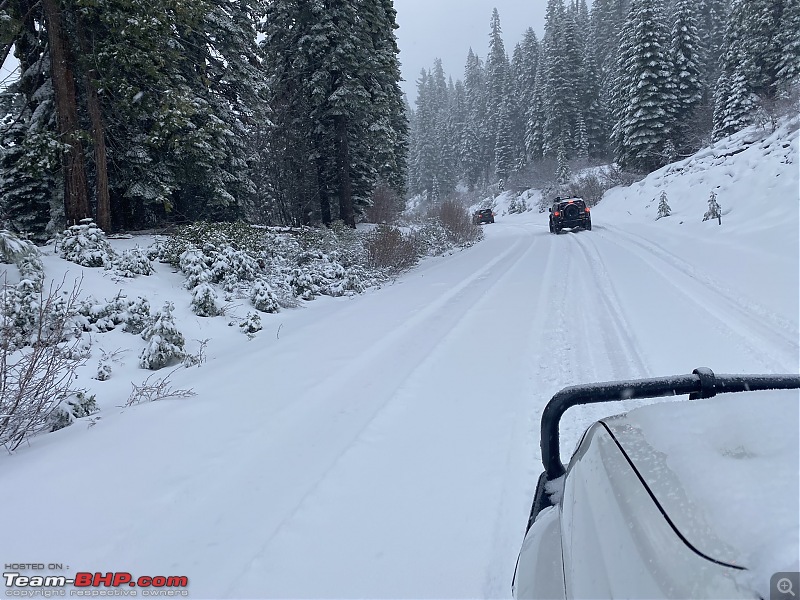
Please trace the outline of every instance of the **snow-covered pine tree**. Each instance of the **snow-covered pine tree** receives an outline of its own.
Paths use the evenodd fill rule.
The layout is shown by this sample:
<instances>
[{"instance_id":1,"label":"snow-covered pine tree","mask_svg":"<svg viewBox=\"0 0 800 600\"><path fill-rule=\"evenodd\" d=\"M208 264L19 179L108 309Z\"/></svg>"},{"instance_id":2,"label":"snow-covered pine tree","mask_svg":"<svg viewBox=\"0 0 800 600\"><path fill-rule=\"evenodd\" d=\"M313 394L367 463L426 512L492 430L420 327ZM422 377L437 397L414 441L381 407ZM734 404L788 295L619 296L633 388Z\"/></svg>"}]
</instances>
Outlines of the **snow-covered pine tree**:
<instances>
[{"instance_id":1,"label":"snow-covered pine tree","mask_svg":"<svg viewBox=\"0 0 800 600\"><path fill-rule=\"evenodd\" d=\"M252 312L248 312L246 318L241 322L239 326L242 332L246 334L251 340L256 335L254 334L263 328L260 316L256 313Z\"/></svg>"},{"instance_id":2,"label":"snow-covered pine tree","mask_svg":"<svg viewBox=\"0 0 800 600\"><path fill-rule=\"evenodd\" d=\"M510 153L507 160L513 164L513 149L510 138L510 124L501 125L501 118L510 119L510 113L508 104L508 96L511 92L511 71L508 57L506 53L502 36L499 13L495 7L493 11L490 24L489 47L486 63L486 96L488 136L492 153L492 161L495 165L498 152L498 145L502 145L500 152L505 157ZM499 140L498 136L501 126L507 127L504 140ZM507 168L507 164L502 167L495 166L495 175L499 168ZM505 110L505 117L500 115Z\"/></svg>"},{"instance_id":3,"label":"snow-covered pine tree","mask_svg":"<svg viewBox=\"0 0 800 600\"><path fill-rule=\"evenodd\" d=\"M522 42L515 47L512 69L514 84L514 96L517 101L517 105L512 121L512 135L514 136L517 156L517 167L521 167L531 159L526 144L526 135L529 112L534 103L535 84L539 58L539 43L533 28L528 28L524 34Z\"/></svg>"},{"instance_id":4,"label":"snow-covered pine tree","mask_svg":"<svg viewBox=\"0 0 800 600\"><path fill-rule=\"evenodd\" d=\"M698 0L696 7L698 18L698 30L700 37L700 49L702 56L700 61L701 73L701 80L703 87L703 104L707 105L713 102L713 93L720 75L720 61L722 53L726 26L731 0Z\"/></svg>"},{"instance_id":5,"label":"snow-covered pine tree","mask_svg":"<svg viewBox=\"0 0 800 600\"><path fill-rule=\"evenodd\" d=\"M533 160L539 160L543 157L544 147L544 124L545 120L544 103L544 92L546 72L546 57L542 51L538 63L532 99L526 114L525 147L527 155Z\"/></svg>"},{"instance_id":6,"label":"snow-covered pine tree","mask_svg":"<svg viewBox=\"0 0 800 600\"><path fill-rule=\"evenodd\" d=\"M783 11L780 22L777 44L783 51L779 59L777 75L779 90L785 92L792 86L797 86L800 81L800 3L796 0L785 0Z\"/></svg>"},{"instance_id":7,"label":"snow-covered pine tree","mask_svg":"<svg viewBox=\"0 0 800 600\"><path fill-rule=\"evenodd\" d=\"M253 306L257 310L262 312L271 313L279 312L280 306L277 298L272 288L266 280L262 279L257 279L253 284L251 290L250 299Z\"/></svg>"},{"instance_id":8,"label":"snow-covered pine tree","mask_svg":"<svg viewBox=\"0 0 800 600\"><path fill-rule=\"evenodd\" d=\"M499 117L497 123L497 131L495 147L495 174L498 179L503 180L507 179L514 167L514 143L512 135L510 113L511 113L510 102L506 101L501 107Z\"/></svg>"},{"instance_id":9,"label":"snow-covered pine tree","mask_svg":"<svg viewBox=\"0 0 800 600\"><path fill-rule=\"evenodd\" d=\"M697 25L696 0L677 0L673 13L672 37L670 52L673 65L673 77L676 84L675 130L671 139L678 151L685 154L698 149L698 145L690 142L692 128L696 126L693 120L696 111L702 100L703 85L701 79L701 44Z\"/></svg>"},{"instance_id":10,"label":"snow-covered pine tree","mask_svg":"<svg viewBox=\"0 0 800 600\"><path fill-rule=\"evenodd\" d=\"M545 66L543 86L543 152L545 156L555 157L562 146L567 154L571 152L573 145L572 129L576 119L577 94L568 71L570 53L567 48L575 38L568 39L567 24L567 12L562 0L548 0L543 47L543 57Z\"/></svg>"},{"instance_id":11,"label":"snow-covered pine tree","mask_svg":"<svg viewBox=\"0 0 800 600\"><path fill-rule=\"evenodd\" d=\"M633 0L625 26L632 35L629 46L620 54L623 58L619 105L621 109L618 118L619 145L616 158L622 166L650 171L663 165L663 150L666 143L674 134L675 104L675 84L672 78L673 67L668 52L669 38L664 17L662 0Z\"/></svg>"},{"instance_id":12,"label":"snow-covered pine tree","mask_svg":"<svg viewBox=\"0 0 800 600\"><path fill-rule=\"evenodd\" d=\"M26 232L33 240L42 241L63 227L60 217L63 213L63 179L51 80L48 76L49 62L45 38L38 29L41 18L41 8L23 1L10 6L9 22L19 23L19 32L14 43L15 58L19 61L20 77L6 86L0 95L0 109L8 118L8 124L3 127L0 139L0 206L8 227L19 233ZM51 217L56 219L51 225Z\"/></svg>"},{"instance_id":13,"label":"snow-covered pine tree","mask_svg":"<svg viewBox=\"0 0 800 600\"><path fill-rule=\"evenodd\" d=\"M668 203L666 191L662 191L659 198L658 213L656 219L657 220L671 215L671 209Z\"/></svg>"},{"instance_id":14,"label":"snow-covered pine tree","mask_svg":"<svg viewBox=\"0 0 800 600\"><path fill-rule=\"evenodd\" d=\"M786 84L780 73L788 75L790 71L786 69L788 52L800 47L798 31L786 32L783 16L785 11L791 22L798 9L791 7L797 0L734 0L726 27L721 63L722 71L715 95L714 135L716 139L732 134L752 122L755 110L760 103L770 102L780 95Z\"/></svg>"},{"instance_id":15,"label":"snow-covered pine tree","mask_svg":"<svg viewBox=\"0 0 800 600\"><path fill-rule=\"evenodd\" d=\"M721 219L721 208L716 199L717 197L716 193L712 191L709 198L708 203L708 209L704 215L703 222L711 219Z\"/></svg>"},{"instance_id":16,"label":"snow-covered pine tree","mask_svg":"<svg viewBox=\"0 0 800 600\"><path fill-rule=\"evenodd\" d=\"M557 152L557 159L556 182L561 186L567 185L571 179L571 171L570 169L566 151L562 144L560 145Z\"/></svg>"},{"instance_id":17,"label":"snow-covered pine tree","mask_svg":"<svg viewBox=\"0 0 800 600\"><path fill-rule=\"evenodd\" d=\"M155 322L144 329L141 334L142 338L148 341L147 345L139 355L139 364L141 368L156 370L183 359L185 355L185 338L178 330L173 315L174 305L168 301L161 310L155 316Z\"/></svg>"},{"instance_id":18,"label":"snow-covered pine tree","mask_svg":"<svg viewBox=\"0 0 800 600\"><path fill-rule=\"evenodd\" d=\"M203 317L213 317L218 315L220 311L217 305L218 298L216 292L210 283L204 282L196 286L192 291L191 309L197 315Z\"/></svg>"},{"instance_id":19,"label":"snow-covered pine tree","mask_svg":"<svg viewBox=\"0 0 800 600\"><path fill-rule=\"evenodd\" d=\"M64 259L86 267L100 267L112 264L114 252L107 240L104 232L90 219L83 219L80 224L71 226L62 233L60 245L60 256Z\"/></svg>"},{"instance_id":20,"label":"snow-covered pine tree","mask_svg":"<svg viewBox=\"0 0 800 600\"><path fill-rule=\"evenodd\" d=\"M466 180L470 187L474 187L478 182L486 180L489 158L488 128L486 124L486 85L484 68L480 60L470 48L468 53L464 75L464 80L466 119L464 135L462 142L462 169Z\"/></svg>"}]
</instances>

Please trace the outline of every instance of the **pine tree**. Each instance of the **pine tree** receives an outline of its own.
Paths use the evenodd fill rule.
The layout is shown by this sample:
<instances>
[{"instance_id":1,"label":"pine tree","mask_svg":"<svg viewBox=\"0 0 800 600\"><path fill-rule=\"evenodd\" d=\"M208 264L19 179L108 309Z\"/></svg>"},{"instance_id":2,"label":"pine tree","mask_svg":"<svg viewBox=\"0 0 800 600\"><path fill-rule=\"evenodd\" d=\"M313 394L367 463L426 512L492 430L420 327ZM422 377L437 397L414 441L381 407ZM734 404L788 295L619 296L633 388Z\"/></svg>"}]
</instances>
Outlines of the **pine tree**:
<instances>
[{"instance_id":1,"label":"pine tree","mask_svg":"<svg viewBox=\"0 0 800 600\"><path fill-rule=\"evenodd\" d=\"M512 117L512 134L515 140L517 159L517 169L525 165L531 158L526 141L527 127L531 108L534 103L536 77L539 61L539 43L535 33L532 28L527 28L522 41L515 49L512 65L514 84L514 97L517 101L514 113Z\"/></svg>"},{"instance_id":2,"label":"pine tree","mask_svg":"<svg viewBox=\"0 0 800 600\"><path fill-rule=\"evenodd\" d=\"M662 191L659 200L658 212L656 220L665 217L670 216L671 212L671 209L668 204L666 191Z\"/></svg>"},{"instance_id":3,"label":"pine tree","mask_svg":"<svg viewBox=\"0 0 800 600\"><path fill-rule=\"evenodd\" d=\"M490 162L495 163L495 173L500 169L504 170L513 166L513 147L510 137L510 124L501 124L501 118L510 119L510 106L508 97L511 92L511 71L508 57L506 53L502 37L499 14L496 8L492 12L489 50L486 62L486 104L487 118L486 122L490 153ZM501 166L496 165L498 153L512 163ZM509 128L504 133L505 139L499 140L499 134L501 127ZM500 116L505 110L505 117ZM498 144L503 147L498 149Z\"/></svg>"},{"instance_id":4,"label":"pine tree","mask_svg":"<svg viewBox=\"0 0 800 600\"><path fill-rule=\"evenodd\" d=\"M570 170L566 151L563 145L559 145L557 152L557 160L556 181L559 185L564 186L570 182L571 178L571 172Z\"/></svg>"},{"instance_id":5,"label":"pine tree","mask_svg":"<svg viewBox=\"0 0 800 600\"><path fill-rule=\"evenodd\" d=\"M482 63L470 47L466 63L464 77L466 120L462 145L462 166L465 178L469 186L473 187L480 181L487 179L486 174L487 165L490 160L488 130L486 115L486 85L485 74Z\"/></svg>"},{"instance_id":6,"label":"pine tree","mask_svg":"<svg viewBox=\"0 0 800 600\"><path fill-rule=\"evenodd\" d=\"M155 317L155 321L143 330L141 336L149 342L140 354L139 363L141 368L157 370L185 357L185 338L178 330L172 314L174 307L173 303L167 302L162 309Z\"/></svg>"},{"instance_id":7,"label":"pine tree","mask_svg":"<svg viewBox=\"0 0 800 600\"><path fill-rule=\"evenodd\" d=\"M9 86L0 97L0 107L5 108L5 114L16 115L10 126L3 130L0 145L0 205L7 227L16 232L28 234L32 240L45 241L54 231L56 223L51 224L51 210L63 203L63 179L60 175L60 156L56 149L58 145L52 90L49 79L42 76L48 69L46 63L47 57L38 50L25 46L26 41L31 40L30 36L23 36L16 44L16 53L21 65L22 72L20 78ZM55 215L64 214L60 211L52 211Z\"/></svg>"},{"instance_id":8,"label":"pine tree","mask_svg":"<svg viewBox=\"0 0 800 600\"><path fill-rule=\"evenodd\" d=\"M546 61L546 56L541 56L538 64L537 69L532 98L526 114L525 147L527 155L533 160L538 160L542 158L544 153L544 126L545 120L544 97Z\"/></svg>"},{"instance_id":9,"label":"pine tree","mask_svg":"<svg viewBox=\"0 0 800 600\"><path fill-rule=\"evenodd\" d=\"M784 92L793 85L797 85L800 78L800 0L784 0L784 6L776 42L778 47L783 49L777 67L777 78L780 91Z\"/></svg>"},{"instance_id":10,"label":"pine tree","mask_svg":"<svg viewBox=\"0 0 800 600\"><path fill-rule=\"evenodd\" d=\"M717 197L716 193L712 191L709 198L708 203L708 211L704 214L703 221L714 219L719 219L721 224L721 208L716 199Z\"/></svg>"},{"instance_id":11,"label":"pine tree","mask_svg":"<svg viewBox=\"0 0 800 600\"><path fill-rule=\"evenodd\" d=\"M617 160L621 165L650 171L662 165L664 145L674 135L675 85L671 78L673 67L668 54L668 36L663 16L661 0L633 0L625 27L632 33L632 44L622 53L619 103L620 110L617 121L618 141Z\"/></svg>"},{"instance_id":12,"label":"pine tree","mask_svg":"<svg viewBox=\"0 0 800 600\"><path fill-rule=\"evenodd\" d=\"M703 105L711 102L712 95L720 74L720 59L722 54L726 24L729 10L730 0L699 0L696 6L698 18L698 29L700 40L699 50L702 54L700 62L701 72L701 79L703 86Z\"/></svg>"},{"instance_id":13,"label":"pine tree","mask_svg":"<svg viewBox=\"0 0 800 600\"><path fill-rule=\"evenodd\" d=\"M507 101L501 108L498 120L498 127L495 146L495 174L499 180L506 180L514 167L514 146L511 128L509 102Z\"/></svg>"},{"instance_id":14,"label":"pine tree","mask_svg":"<svg viewBox=\"0 0 800 600\"><path fill-rule=\"evenodd\" d=\"M280 129L274 133L278 150L288 146L281 141L296 142L284 167L271 184L299 205L295 211L302 220L311 220L315 214L326 224L337 217L354 227L356 216L367 204L378 181L384 180L401 189L406 159L408 125L399 86L399 65L394 31L396 23L391 1L335 0L329 3L289 0L279 3L267 3L263 45L269 70L273 72L271 108L280 113ZM278 177L287 173L293 176L288 180ZM313 199L310 207L304 204L309 196ZM309 155L313 168L308 170Z\"/></svg>"},{"instance_id":15,"label":"pine tree","mask_svg":"<svg viewBox=\"0 0 800 600\"><path fill-rule=\"evenodd\" d=\"M675 6L672 31L671 57L673 65L673 76L676 84L675 133L672 140L676 148L682 152L697 149L689 146L689 139L695 113L702 100L702 87L700 65L700 42L697 26L696 5L694 0L678 0Z\"/></svg>"}]
</instances>

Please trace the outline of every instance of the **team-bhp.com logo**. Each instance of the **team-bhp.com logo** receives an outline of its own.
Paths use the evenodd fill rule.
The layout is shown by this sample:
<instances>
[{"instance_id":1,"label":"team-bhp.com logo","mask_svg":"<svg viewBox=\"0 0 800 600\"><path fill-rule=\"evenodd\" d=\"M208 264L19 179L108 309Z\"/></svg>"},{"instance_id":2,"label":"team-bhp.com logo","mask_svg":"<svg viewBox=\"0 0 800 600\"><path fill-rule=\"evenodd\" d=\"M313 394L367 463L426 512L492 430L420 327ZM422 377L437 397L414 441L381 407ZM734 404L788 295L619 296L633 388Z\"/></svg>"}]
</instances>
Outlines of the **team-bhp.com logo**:
<instances>
[{"instance_id":1,"label":"team-bhp.com logo","mask_svg":"<svg viewBox=\"0 0 800 600\"><path fill-rule=\"evenodd\" d=\"M66 596L68 591L70 596L139 596L171 597L188 596L188 576L143 576L135 577L129 572L110 572L104 573L78 572L72 578L61 575L24 575L17 571L2 572L6 588L6 597L43 597ZM78 589L66 590L67 585Z\"/></svg>"}]
</instances>

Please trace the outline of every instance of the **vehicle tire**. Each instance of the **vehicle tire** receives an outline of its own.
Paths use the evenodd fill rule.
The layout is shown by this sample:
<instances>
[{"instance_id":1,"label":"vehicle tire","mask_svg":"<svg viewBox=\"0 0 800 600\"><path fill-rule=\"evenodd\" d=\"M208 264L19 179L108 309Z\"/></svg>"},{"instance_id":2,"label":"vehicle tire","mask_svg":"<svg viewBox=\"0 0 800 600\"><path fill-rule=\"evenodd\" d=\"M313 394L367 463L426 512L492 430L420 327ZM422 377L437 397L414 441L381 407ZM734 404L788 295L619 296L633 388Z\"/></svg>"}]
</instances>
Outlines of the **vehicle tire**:
<instances>
[{"instance_id":1,"label":"vehicle tire","mask_svg":"<svg viewBox=\"0 0 800 600\"><path fill-rule=\"evenodd\" d=\"M554 227L551 219L549 222L549 229L550 233L554 233Z\"/></svg>"},{"instance_id":2,"label":"vehicle tire","mask_svg":"<svg viewBox=\"0 0 800 600\"><path fill-rule=\"evenodd\" d=\"M564 208L564 214L567 220L574 220L580 217L578 205L570 204Z\"/></svg>"},{"instance_id":3,"label":"vehicle tire","mask_svg":"<svg viewBox=\"0 0 800 600\"><path fill-rule=\"evenodd\" d=\"M592 224L590 219L587 223L586 228L587 231L591 231L592 229Z\"/></svg>"}]
</instances>

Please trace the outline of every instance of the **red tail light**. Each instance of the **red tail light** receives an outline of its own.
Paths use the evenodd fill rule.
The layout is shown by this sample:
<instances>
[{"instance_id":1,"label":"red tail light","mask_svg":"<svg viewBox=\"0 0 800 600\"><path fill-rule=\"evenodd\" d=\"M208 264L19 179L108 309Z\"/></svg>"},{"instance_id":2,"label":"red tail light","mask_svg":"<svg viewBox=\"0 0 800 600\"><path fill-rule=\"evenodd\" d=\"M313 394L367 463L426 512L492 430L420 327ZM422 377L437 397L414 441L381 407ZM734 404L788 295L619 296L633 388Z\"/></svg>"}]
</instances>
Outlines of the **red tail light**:
<instances>
[{"instance_id":1,"label":"red tail light","mask_svg":"<svg viewBox=\"0 0 800 600\"><path fill-rule=\"evenodd\" d=\"M590 208L588 207L586 207L585 210L586 213L589 213L590 212Z\"/></svg>"},{"instance_id":2,"label":"red tail light","mask_svg":"<svg viewBox=\"0 0 800 600\"><path fill-rule=\"evenodd\" d=\"M554 216L558 217L559 215L560 217L560 213L559 211L555 211L554 214Z\"/></svg>"}]
</instances>

